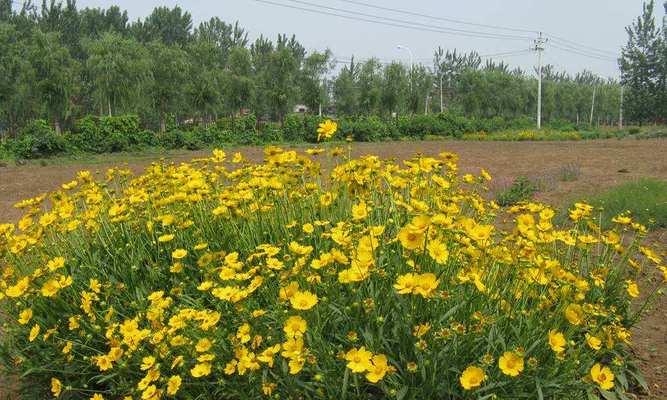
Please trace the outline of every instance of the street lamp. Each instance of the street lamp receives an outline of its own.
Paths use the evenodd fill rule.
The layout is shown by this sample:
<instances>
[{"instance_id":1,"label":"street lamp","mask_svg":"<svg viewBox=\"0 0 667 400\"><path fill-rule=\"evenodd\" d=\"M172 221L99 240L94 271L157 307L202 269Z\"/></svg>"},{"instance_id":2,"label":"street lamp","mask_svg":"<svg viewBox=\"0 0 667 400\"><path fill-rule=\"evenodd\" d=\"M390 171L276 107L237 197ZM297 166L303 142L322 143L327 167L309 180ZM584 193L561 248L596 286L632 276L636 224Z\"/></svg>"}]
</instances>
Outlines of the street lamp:
<instances>
[{"instance_id":1,"label":"street lamp","mask_svg":"<svg viewBox=\"0 0 667 400\"><path fill-rule=\"evenodd\" d=\"M396 46L398 50L406 50L409 52L410 56L410 68L412 71L413 65L413 60L414 60L412 51L406 46L400 45L400 44Z\"/></svg>"},{"instance_id":2,"label":"street lamp","mask_svg":"<svg viewBox=\"0 0 667 400\"><path fill-rule=\"evenodd\" d=\"M410 56L410 69L409 78L410 92L412 92L412 78L413 62L414 60L412 51L406 46L398 44L397 47L398 50L406 50L409 52Z\"/></svg>"}]
</instances>

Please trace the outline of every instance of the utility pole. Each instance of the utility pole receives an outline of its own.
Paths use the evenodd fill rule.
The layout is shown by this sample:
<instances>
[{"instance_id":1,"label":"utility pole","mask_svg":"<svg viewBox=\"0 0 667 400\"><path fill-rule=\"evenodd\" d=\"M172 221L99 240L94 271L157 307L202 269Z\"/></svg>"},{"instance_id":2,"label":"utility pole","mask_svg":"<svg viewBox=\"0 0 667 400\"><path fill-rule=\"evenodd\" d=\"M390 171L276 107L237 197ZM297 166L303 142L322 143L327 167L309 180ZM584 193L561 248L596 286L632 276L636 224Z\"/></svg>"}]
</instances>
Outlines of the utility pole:
<instances>
[{"instance_id":1,"label":"utility pole","mask_svg":"<svg viewBox=\"0 0 667 400\"><path fill-rule=\"evenodd\" d=\"M541 129L541 106L542 98L541 100L542 84L542 51L544 51L544 46L547 40L543 36L541 31L538 37L534 42L535 46L534 49L538 54L538 83L537 106L537 129Z\"/></svg>"},{"instance_id":2,"label":"utility pole","mask_svg":"<svg viewBox=\"0 0 667 400\"><path fill-rule=\"evenodd\" d=\"M440 113L444 112L443 111L443 75L444 75L441 71L440 76Z\"/></svg>"},{"instance_id":3,"label":"utility pole","mask_svg":"<svg viewBox=\"0 0 667 400\"><path fill-rule=\"evenodd\" d=\"M620 93L620 100L619 119L619 129L623 129L623 102L624 88L621 84Z\"/></svg>"},{"instance_id":4,"label":"utility pole","mask_svg":"<svg viewBox=\"0 0 667 400\"><path fill-rule=\"evenodd\" d=\"M589 126L592 126L594 109L597 85L595 85L593 91L592 102L591 106L591 110L589 122Z\"/></svg>"}]
</instances>

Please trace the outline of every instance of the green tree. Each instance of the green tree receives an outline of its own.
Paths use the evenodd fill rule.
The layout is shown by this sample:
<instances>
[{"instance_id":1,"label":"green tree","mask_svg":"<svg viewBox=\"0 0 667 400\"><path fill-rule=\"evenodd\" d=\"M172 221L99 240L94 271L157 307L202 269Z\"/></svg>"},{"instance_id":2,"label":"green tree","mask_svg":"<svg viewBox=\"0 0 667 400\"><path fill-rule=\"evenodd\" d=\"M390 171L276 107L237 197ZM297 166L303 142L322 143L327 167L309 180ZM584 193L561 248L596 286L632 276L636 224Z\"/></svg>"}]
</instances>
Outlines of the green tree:
<instances>
[{"instance_id":1,"label":"green tree","mask_svg":"<svg viewBox=\"0 0 667 400\"><path fill-rule=\"evenodd\" d=\"M194 115L200 118L204 124L208 124L213 118L217 118L217 114L220 110L222 105L223 71L222 59L216 54L218 49L215 43L203 38L197 38L189 44L187 49L191 65L191 76L186 87L186 91L188 98L188 103Z\"/></svg>"},{"instance_id":2,"label":"green tree","mask_svg":"<svg viewBox=\"0 0 667 400\"><path fill-rule=\"evenodd\" d=\"M92 96L102 114L106 108L107 115L112 115L113 111L128 109L138 105L146 88L150 86L152 79L150 57L145 47L132 38L126 38L117 33L107 32L96 40L90 40L85 43L84 47L88 56L86 64L87 73L92 87Z\"/></svg>"},{"instance_id":3,"label":"green tree","mask_svg":"<svg viewBox=\"0 0 667 400\"><path fill-rule=\"evenodd\" d=\"M80 28L82 37L99 38L103 32L115 32L124 35L128 33L128 16L127 11L121 11L118 6L112 6L107 9L97 8L86 8L80 11Z\"/></svg>"},{"instance_id":4,"label":"green tree","mask_svg":"<svg viewBox=\"0 0 667 400\"><path fill-rule=\"evenodd\" d=\"M319 109L326 103L326 88L324 80L325 76L331 68L330 58L332 53L327 49L325 52L314 52L305 57L303 63L298 80L300 95L300 99L309 109L314 111Z\"/></svg>"},{"instance_id":5,"label":"green tree","mask_svg":"<svg viewBox=\"0 0 667 400\"><path fill-rule=\"evenodd\" d=\"M254 83L251 77L251 69L252 65L250 53L246 48L241 47L237 47L231 50L227 66L225 78L225 99L230 112L233 115L249 105L254 92Z\"/></svg>"},{"instance_id":6,"label":"green tree","mask_svg":"<svg viewBox=\"0 0 667 400\"><path fill-rule=\"evenodd\" d=\"M225 62L231 50L238 47L246 47L248 44L248 33L239 25L238 21L233 24L228 24L216 17L212 17L209 21L202 22L195 30L194 35L195 40L202 40L215 44L216 50L224 63Z\"/></svg>"},{"instance_id":7,"label":"green tree","mask_svg":"<svg viewBox=\"0 0 667 400\"><path fill-rule=\"evenodd\" d=\"M187 53L178 46L170 46L156 41L148 44L148 50L151 60L152 85L151 96L159 115L160 127L160 132L165 132L166 128L166 115L170 113L175 113L179 112L184 99L186 78L189 72L189 63Z\"/></svg>"},{"instance_id":8,"label":"green tree","mask_svg":"<svg viewBox=\"0 0 667 400\"><path fill-rule=\"evenodd\" d=\"M33 95L34 69L27 57L27 44L19 39L19 35L13 25L0 22L0 122L0 139L2 139L1 133L5 127L11 136L15 135L21 124L34 116L34 104L35 96Z\"/></svg>"},{"instance_id":9,"label":"green tree","mask_svg":"<svg viewBox=\"0 0 667 400\"><path fill-rule=\"evenodd\" d=\"M333 85L333 95L337 113L341 115L353 115L357 114L359 110L358 105L358 90L356 84L356 77L359 69L358 64L355 64L353 57L349 65L344 66L336 78Z\"/></svg>"},{"instance_id":10,"label":"green tree","mask_svg":"<svg viewBox=\"0 0 667 400\"><path fill-rule=\"evenodd\" d=\"M59 35L53 32L45 33L37 29L34 33L28 55L29 60L34 69L35 90L41 101L46 114L53 123L56 133L60 133L62 121L68 117L72 103L72 98L78 86L78 63L72 57L68 49L61 44Z\"/></svg>"},{"instance_id":11,"label":"green tree","mask_svg":"<svg viewBox=\"0 0 667 400\"><path fill-rule=\"evenodd\" d=\"M268 62L267 78L270 78L266 87L267 92L265 93L271 114L274 118L282 123L296 94L296 84L295 80L298 67L297 60L289 47L284 47L271 53Z\"/></svg>"},{"instance_id":12,"label":"green tree","mask_svg":"<svg viewBox=\"0 0 667 400\"><path fill-rule=\"evenodd\" d=\"M165 7L156 7L150 15L143 21L138 21L133 24L132 29L137 39L143 42L148 42L157 40L169 45L179 45L184 46L189 42L192 28L192 18L190 12L185 12L177 6L172 9Z\"/></svg>"},{"instance_id":13,"label":"green tree","mask_svg":"<svg viewBox=\"0 0 667 400\"><path fill-rule=\"evenodd\" d=\"M650 121L655 121L658 117L658 110L661 86L659 77L661 66L660 62L661 40L660 30L656 26L653 14L654 1L652 0L643 4L643 12L626 30L628 37L628 41L622 52L619 62L621 73L621 82L627 88L626 104L625 108L629 119L642 123Z\"/></svg>"},{"instance_id":14,"label":"green tree","mask_svg":"<svg viewBox=\"0 0 667 400\"><path fill-rule=\"evenodd\" d=\"M382 114L381 104L382 98L382 66L377 59L373 58L362 64L358 76L359 112L365 115L377 115Z\"/></svg>"},{"instance_id":15,"label":"green tree","mask_svg":"<svg viewBox=\"0 0 667 400\"><path fill-rule=\"evenodd\" d=\"M399 113L404 108L407 98L408 91L409 89L408 74L404 66L398 63L394 62L385 67L383 79L382 102L383 109L390 113Z\"/></svg>"}]
</instances>

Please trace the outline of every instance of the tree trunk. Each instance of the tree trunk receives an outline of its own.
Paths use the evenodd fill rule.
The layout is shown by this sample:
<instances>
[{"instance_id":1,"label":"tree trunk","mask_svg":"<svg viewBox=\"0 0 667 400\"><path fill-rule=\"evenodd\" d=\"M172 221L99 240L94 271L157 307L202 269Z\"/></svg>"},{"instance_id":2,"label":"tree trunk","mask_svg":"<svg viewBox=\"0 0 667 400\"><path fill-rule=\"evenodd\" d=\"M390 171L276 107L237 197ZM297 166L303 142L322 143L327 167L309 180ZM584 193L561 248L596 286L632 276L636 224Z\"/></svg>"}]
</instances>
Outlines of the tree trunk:
<instances>
[{"instance_id":1,"label":"tree trunk","mask_svg":"<svg viewBox=\"0 0 667 400\"><path fill-rule=\"evenodd\" d=\"M111 117L112 115L111 100L109 97L108 102L108 116Z\"/></svg>"},{"instance_id":2,"label":"tree trunk","mask_svg":"<svg viewBox=\"0 0 667 400\"><path fill-rule=\"evenodd\" d=\"M54 123L54 125L55 133L59 135L61 134L61 129L60 122L58 118L55 118Z\"/></svg>"},{"instance_id":3,"label":"tree trunk","mask_svg":"<svg viewBox=\"0 0 667 400\"><path fill-rule=\"evenodd\" d=\"M161 113L160 118L160 133L164 133L166 130L166 124L165 117L163 113Z\"/></svg>"}]
</instances>

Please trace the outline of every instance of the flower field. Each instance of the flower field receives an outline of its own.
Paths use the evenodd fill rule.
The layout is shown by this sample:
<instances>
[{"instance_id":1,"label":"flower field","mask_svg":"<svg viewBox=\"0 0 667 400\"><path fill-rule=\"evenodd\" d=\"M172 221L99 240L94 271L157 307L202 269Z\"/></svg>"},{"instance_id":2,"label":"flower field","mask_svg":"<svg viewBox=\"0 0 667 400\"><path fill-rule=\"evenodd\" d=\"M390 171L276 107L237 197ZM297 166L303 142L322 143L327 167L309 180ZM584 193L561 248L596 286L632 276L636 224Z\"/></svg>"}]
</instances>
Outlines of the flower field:
<instances>
[{"instance_id":1,"label":"flower field","mask_svg":"<svg viewBox=\"0 0 667 400\"><path fill-rule=\"evenodd\" d=\"M483 169L477 175L459 173L456 154L448 152L398 163L371 155L352 159L347 148L321 146L301 152L266 147L263 163L250 163L241 155L215 150L211 156L179 164L155 163L138 176L124 169L110 169L105 179L97 180L86 170L56 191L19 203L25 214L16 224L0 224L0 312L7 318L2 328L0 359L6 369L20 375L25 398L102 399L184 399L313 398L370 399L549 398L568 399L621 398L642 381L629 353L630 329L637 322L642 304L630 307L643 290L636 281L640 271L666 269L658 253L642 243L646 228L626 215L616 216L612 229L602 230L596 222L596 209L577 202L566 227L557 227L553 221L557 211L544 204L526 203L503 209L483 197L491 176ZM323 124L318 134L324 140L334 133L336 124ZM323 174L318 159L334 163L331 173Z\"/></svg>"}]
</instances>

